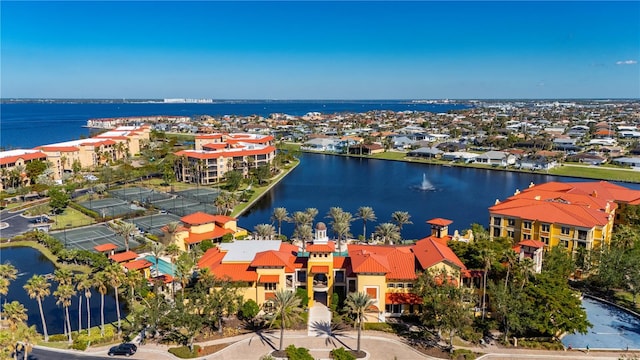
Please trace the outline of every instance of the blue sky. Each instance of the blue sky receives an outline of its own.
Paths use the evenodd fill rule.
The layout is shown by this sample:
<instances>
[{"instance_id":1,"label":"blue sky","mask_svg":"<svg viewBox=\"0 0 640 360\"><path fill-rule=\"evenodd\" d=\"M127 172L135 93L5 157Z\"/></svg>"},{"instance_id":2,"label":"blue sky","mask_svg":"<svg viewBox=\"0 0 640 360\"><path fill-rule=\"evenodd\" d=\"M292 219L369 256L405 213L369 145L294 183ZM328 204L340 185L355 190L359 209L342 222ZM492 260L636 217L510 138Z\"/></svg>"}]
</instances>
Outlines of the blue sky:
<instances>
[{"instance_id":1,"label":"blue sky","mask_svg":"<svg viewBox=\"0 0 640 360\"><path fill-rule=\"evenodd\" d=\"M151 2L11 2L2 0L1 5L1 97L101 98L316 99L546 98L640 98L640 2L458 2Z\"/></svg>"}]
</instances>

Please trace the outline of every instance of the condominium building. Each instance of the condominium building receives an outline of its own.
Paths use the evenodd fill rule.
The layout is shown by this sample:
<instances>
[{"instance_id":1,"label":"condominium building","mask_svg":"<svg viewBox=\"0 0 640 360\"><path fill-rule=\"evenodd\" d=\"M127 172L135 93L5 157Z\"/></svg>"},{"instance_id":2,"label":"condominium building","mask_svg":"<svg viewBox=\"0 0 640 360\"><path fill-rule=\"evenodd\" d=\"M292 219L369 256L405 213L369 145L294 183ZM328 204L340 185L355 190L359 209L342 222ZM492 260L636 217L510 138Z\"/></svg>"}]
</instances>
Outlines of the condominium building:
<instances>
[{"instance_id":1,"label":"condominium building","mask_svg":"<svg viewBox=\"0 0 640 360\"><path fill-rule=\"evenodd\" d=\"M202 185L213 184L223 179L226 173L230 171L241 171L244 176L248 175L250 169L271 164L275 156L274 137L256 134L220 134L203 134L195 137L195 150L185 150L177 152L176 171L178 181L197 183Z\"/></svg>"},{"instance_id":2,"label":"condominium building","mask_svg":"<svg viewBox=\"0 0 640 360\"><path fill-rule=\"evenodd\" d=\"M614 224L626 221L621 214L625 206L640 206L640 191L630 189L604 181L599 182L573 182L569 183L551 182L539 185L532 184L523 191L516 191L514 195L503 201L497 200L495 205L489 207L490 219L489 229L491 238L500 237L508 237L517 242L528 240L540 241L548 248L559 246L573 252L581 248L588 250L594 249L610 243Z\"/></svg>"},{"instance_id":3,"label":"condominium building","mask_svg":"<svg viewBox=\"0 0 640 360\"><path fill-rule=\"evenodd\" d=\"M26 165L33 161L47 161L47 155L41 151L29 149L15 149L17 150L1 151L0 154L0 191L3 191L7 188L12 187L17 187L21 185L28 185L30 180L28 177L26 170Z\"/></svg>"}]
</instances>

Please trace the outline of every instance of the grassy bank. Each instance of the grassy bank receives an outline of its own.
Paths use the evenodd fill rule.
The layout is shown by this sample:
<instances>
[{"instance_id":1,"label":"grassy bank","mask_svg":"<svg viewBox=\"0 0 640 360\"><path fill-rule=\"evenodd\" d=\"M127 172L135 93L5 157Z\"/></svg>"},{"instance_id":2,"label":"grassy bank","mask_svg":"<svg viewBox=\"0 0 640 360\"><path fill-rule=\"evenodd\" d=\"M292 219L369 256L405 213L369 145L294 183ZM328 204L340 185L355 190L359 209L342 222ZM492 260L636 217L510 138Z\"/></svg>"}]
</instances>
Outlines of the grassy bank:
<instances>
[{"instance_id":1,"label":"grassy bank","mask_svg":"<svg viewBox=\"0 0 640 360\"><path fill-rule=\"evenodd\" d=\"M91 273L91 269L87 266L71 264L62 264L58 262L58 257L51 252L48 248L41 244L37 242L33 241L19 240L20 241L14 241L4 242L0 243L0 249L6 248L17 247L29 247L34 249L38 251L45 257L54 264L55 268L65 268L75 272Z\"/></svg>"}]
</instances>

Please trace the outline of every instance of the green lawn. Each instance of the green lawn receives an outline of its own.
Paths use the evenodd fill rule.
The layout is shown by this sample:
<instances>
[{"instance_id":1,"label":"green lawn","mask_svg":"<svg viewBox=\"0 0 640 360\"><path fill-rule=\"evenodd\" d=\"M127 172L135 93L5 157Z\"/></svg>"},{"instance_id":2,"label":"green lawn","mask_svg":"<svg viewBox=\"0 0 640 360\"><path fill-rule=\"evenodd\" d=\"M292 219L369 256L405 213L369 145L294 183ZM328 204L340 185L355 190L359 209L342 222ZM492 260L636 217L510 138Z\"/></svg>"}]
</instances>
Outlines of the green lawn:
<instances>
[{"instance_id":1,"label":"green lawn","mask_svg":"<svg viewBox=\"0 0 640 360\"><path fill-rule=\"evenodd\" d=\"M62 214L55 215L50 217L54 222L50 230L60 230L65 228L70 228L94 224L97 222L92 218L83 214L79 211L69 207L67 207Z\"/></svg>"},{"instance_id":2,"label":"green lawn","mask_svg":"<svg viewBox=\"0 0 640 360\"><path fill-rule=\"evenodd\" d=\"M568 176L586 178L617 181L636 182L640 182L640 172L625 169L605 167L591 166L587 167L583 166L576 166L566 165L561 167L556 168L549 171L549 174L564 176Z\"/></svg>"}]
</instances>

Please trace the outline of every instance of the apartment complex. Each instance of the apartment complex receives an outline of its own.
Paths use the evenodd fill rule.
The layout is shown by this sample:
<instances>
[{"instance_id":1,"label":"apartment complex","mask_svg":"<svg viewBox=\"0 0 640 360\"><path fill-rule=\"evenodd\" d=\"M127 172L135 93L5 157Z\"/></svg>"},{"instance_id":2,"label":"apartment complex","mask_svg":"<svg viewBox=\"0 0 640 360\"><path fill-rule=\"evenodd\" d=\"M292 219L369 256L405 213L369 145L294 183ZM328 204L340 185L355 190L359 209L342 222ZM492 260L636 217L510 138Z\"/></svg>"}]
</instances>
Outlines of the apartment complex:
<instances>
[{"instance_id":1,"label":"apartment complex","mask_svg":"<svg viewBox=\"0 0 640 360\"><path fill-rule=\"evenodd\" d=\"M447 226L432 225L432 235L422 239L412 245L382 245L348 244L339 252L334 241L328 238L326 225L319 221L315 226L314 239L303 248L277 240L246 240L220 244L206 252L198 263L200 269L208 268L216 277L242 283L241 292L245 299L252 299L267 306L278 289L293 290L304 289L308 295L310 307L317 301L328 306L334 293L343 297L352 292L365 292L375 301L368 314L369 321L385 321L386 317L412 313L423 301L411 291L419 273L429 269L445 269L458 278L454 280L461 285L461 278L467 274L465 266L445 243L451 238L447 233Z\"/></svg>"},{"instance_id":2,"label":"apartment complex","mask_svg":"<svg viewBox=\"0 0 640 360\"><path fill-rule=\"evenodd\" d=\"M4 191L7 187L16 187L20 185L27 185L30 181L26 172L26 165L33 161L47 161L47 155L41 151L30 149L17 149L15 150L4 151L0 152L0 191Z\"/></svg>"},{"instance_id":3,"label":"apartment complex","mask_svg":"<svg viewBox=\"0 0 640 360\"><path fill-rule=\"evenodd\" d=\"M52 167L54 179L61 179L63 174L71 172L76 165L82 168L87 168L104 164L122 159L130 155L135 155L139 153L144 142L149 142L150 128L146 125L141 126L123 126L96 136L91 138L69 141L41 146L34 148L45 154Z\"/></svg>"},{"instance_id":4,"label":"apartment complex","mask_svg":"<svg viewBox=\"0 0 640 360\"><path fill-rule=\"evenodd\" d=\"M626 206L640 206L640 191L630 189L604 181L598 182L573 182L569 183L551 182L539 185L531 184L527 190L516 191L514 195L503 201L498 201L489 208L490 218L489 230L491 238L500 237L509 237L517 242L529 240L541 241L548 248L559 246L573 252L581 248L588 250L594 249L610 243L614 225L626 221L621 214Z\"/></svg>"},{"instance_id":5,"label":"apartment complex","mask_svg":"<svg viewBox=\"0 0 640 360\"><path fill-rule=\"evenodd\" d=\"M176 174L179 181L201 184L202 185L213 184L223 179L226 173L230 171L241 171L244 176L248 175L250 169L271 164L275 156L276 150L273 136L254 134L202 134L195 137L195 150L185 150L174 153L177 157L176 166Z\"/></svg>"}]
</instances>

